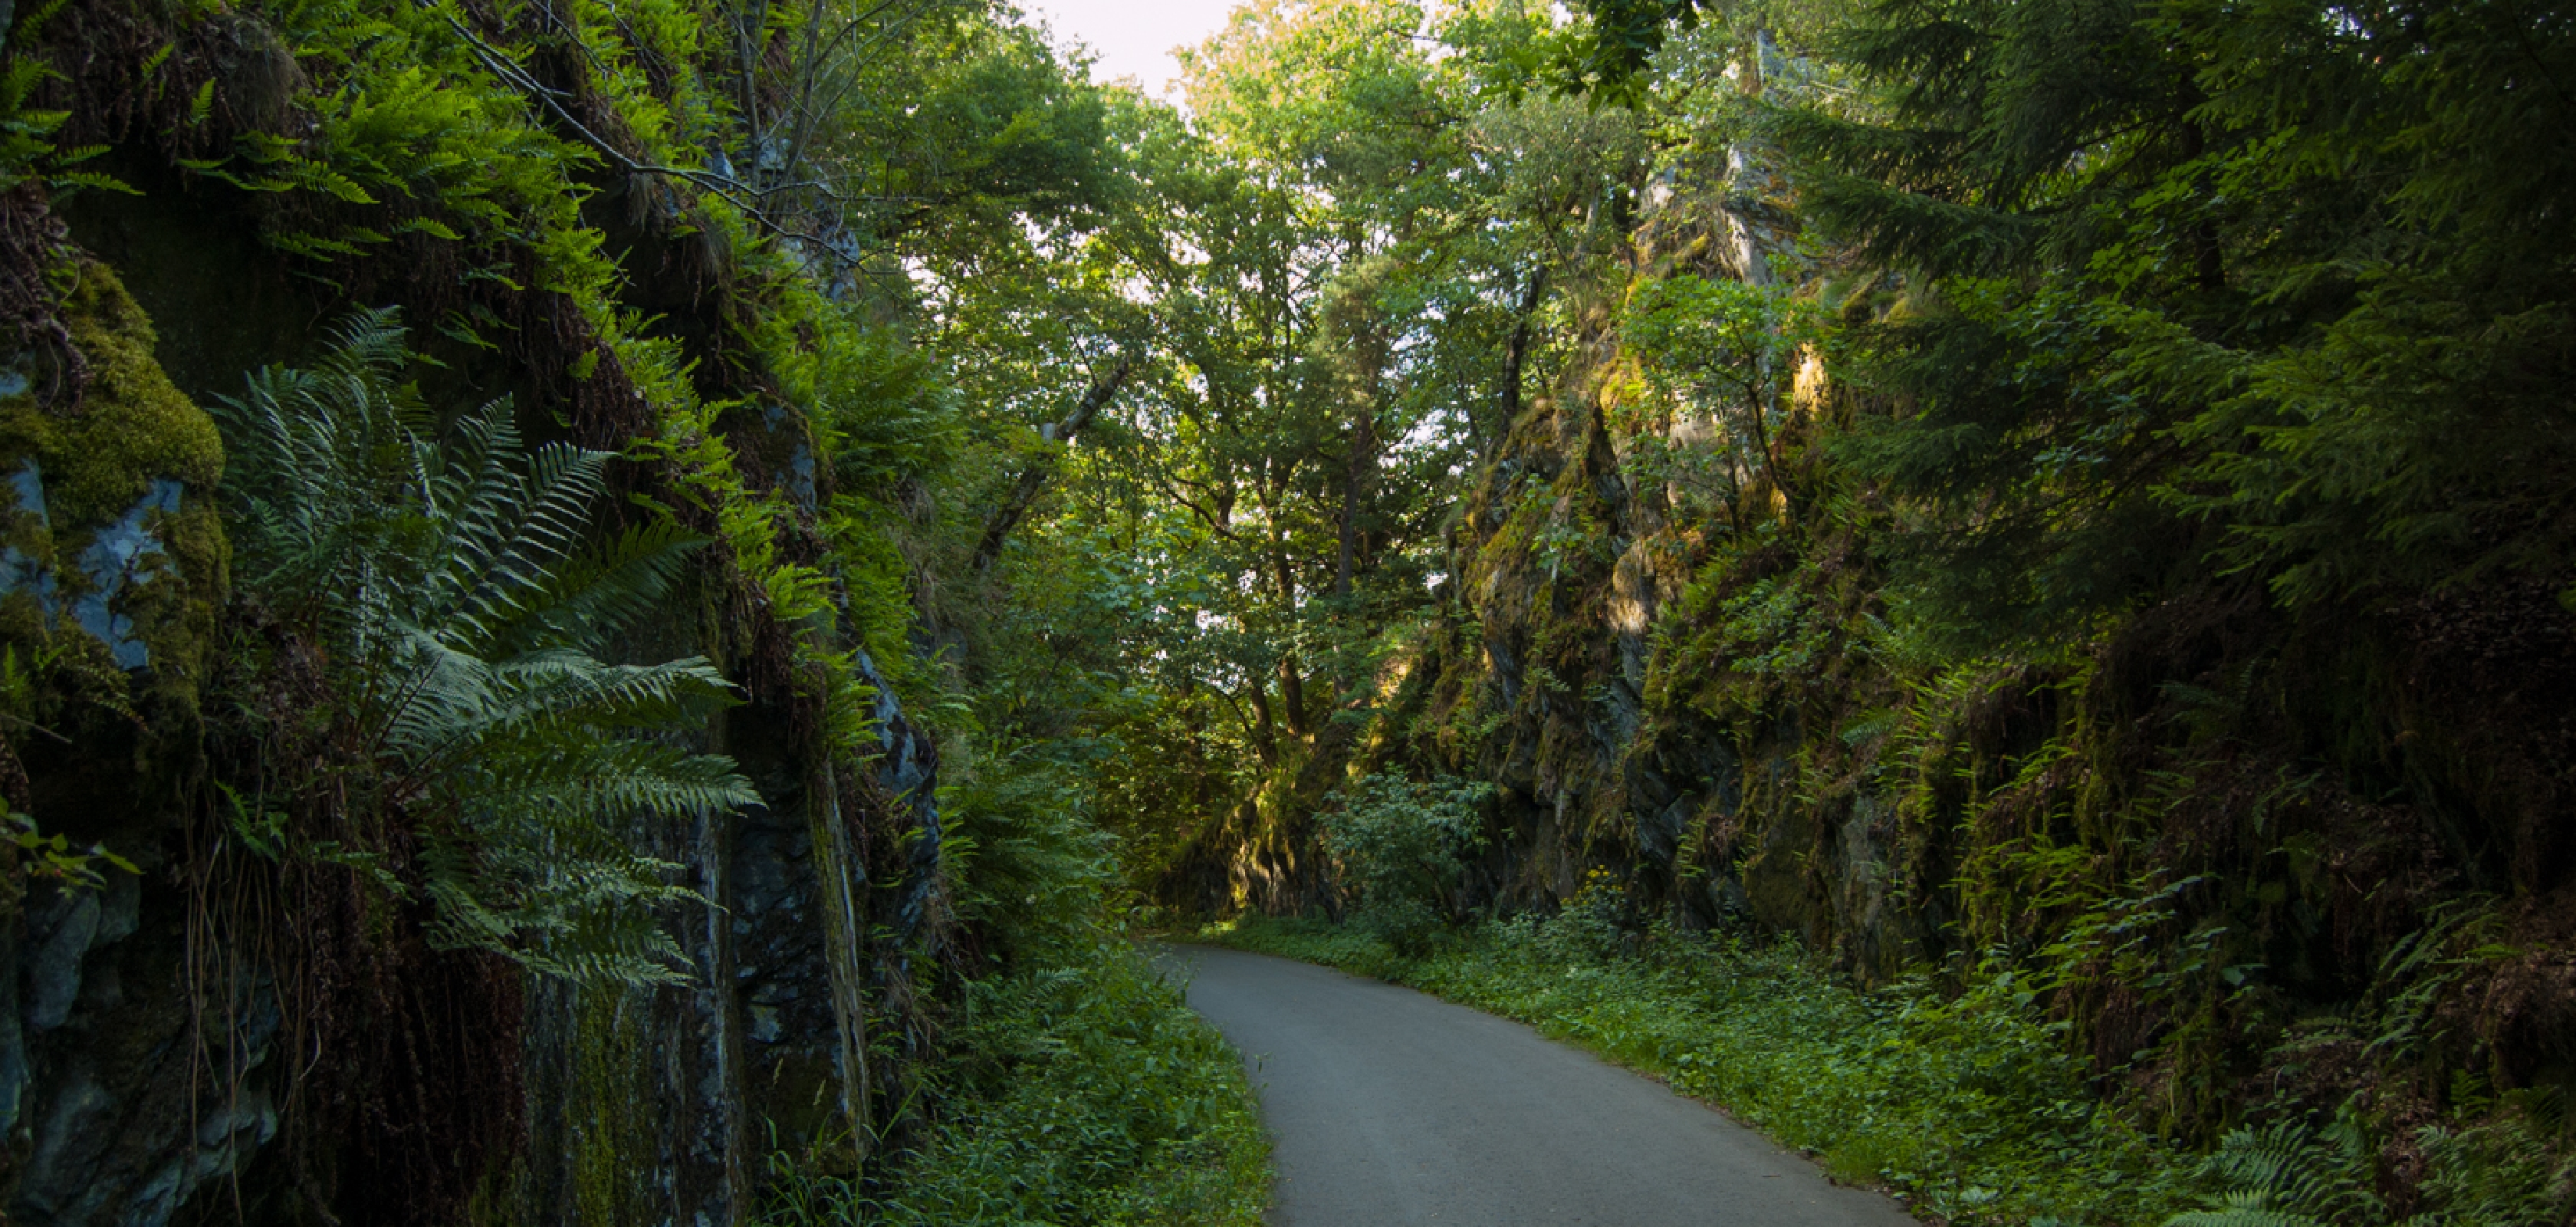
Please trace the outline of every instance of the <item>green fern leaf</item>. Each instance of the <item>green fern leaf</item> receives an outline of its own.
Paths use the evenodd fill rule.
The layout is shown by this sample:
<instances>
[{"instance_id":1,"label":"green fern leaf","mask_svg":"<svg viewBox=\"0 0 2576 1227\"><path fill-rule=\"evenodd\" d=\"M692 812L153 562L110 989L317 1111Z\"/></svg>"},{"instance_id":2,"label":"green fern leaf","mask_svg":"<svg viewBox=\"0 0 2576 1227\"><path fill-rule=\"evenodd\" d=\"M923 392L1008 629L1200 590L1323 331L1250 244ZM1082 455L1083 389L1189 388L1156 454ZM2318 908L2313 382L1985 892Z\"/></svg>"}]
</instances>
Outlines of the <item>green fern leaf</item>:
<instances>
[{"instance_id":1,"label":"green fern leaf","mask_svg":"<svg viewBox=\"0 0 2576 1227\"><path fill-rule=\"evenodd\" d=\"M662 602L697 541L667 526L638 529L586 551L591 509L604 494L607 454L561 445L523 449L504 399L462 416L441 446L430 409L400 377L406 361L398 318L388 311L353 317L334 352L314 369L261 371L216 413L227 437L241 576L284 620L326 643L361 743L375 748L389 798L409 811L432 815L420 861L438 943L498 951L541 973L607 983L656 984L686 979L680 950L662 924L669 908L707 904L673 879L680 867L635 852L633 836L654 821L722 814L762 800L728 757L687 752L663 741L734 699L733 687L704 659L613 665L595 655L609 639Z\"/></svg>"}]
</instances>

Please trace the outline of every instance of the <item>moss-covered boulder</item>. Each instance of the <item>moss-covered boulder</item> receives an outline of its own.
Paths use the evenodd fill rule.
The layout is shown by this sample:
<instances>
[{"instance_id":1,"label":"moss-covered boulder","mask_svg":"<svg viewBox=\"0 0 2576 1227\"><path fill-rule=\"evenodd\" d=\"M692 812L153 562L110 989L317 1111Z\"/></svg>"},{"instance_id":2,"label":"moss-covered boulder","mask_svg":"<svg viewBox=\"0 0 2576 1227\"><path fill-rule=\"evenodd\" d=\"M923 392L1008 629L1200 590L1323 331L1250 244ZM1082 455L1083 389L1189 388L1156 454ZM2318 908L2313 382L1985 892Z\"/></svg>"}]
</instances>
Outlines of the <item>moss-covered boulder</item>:
<instances>
[{"instance_id":1,"label":"moss-covered boulder","mask_svg":"<svg viewBox=\"0 0 2576 1227\"><path fill-rule=\"evenodd\" d=\"M150 843L146 826L165 813L196 752L197 707L227 589L227 549L214 502L224 457L213 420L174 386L155 359L153 326L111 269L77 257L60 266L63 320L89 371L86 387L76 399L14 367L0 368L0 500L0 643L34 684L17 697L17 719L58 734L24 741L38 821L73 827L75 839Z\"/></svg>"},{"instance_id":2,"label":"moss-covered boulder","mask_svg":"<svg viewBox=\"0 0 2576 1227\"><path fill-rule=\"evenodd\" d=\"M86 378L32 356L0 358L0 708L6 714L9 808L75 850L101 844L143 872L95 860L95 878L13 869L0 896L0 1197L9 1221L163 1223L192 1188L231 1171L276 1128L265 1099L254 1093L235 1106L198 1102L189 1002L148 988L180 982L187 944L185 906L156 868L174 853L204 749L199 707L227 594L227 550L215 503L224 457L213 421L174 386L156 359L153 327L115 274L96 261L73 255L53 267L58 313ZM256 1027L235 1037L254 1058L267 1046Z\"/></svg>"}]
</instances>

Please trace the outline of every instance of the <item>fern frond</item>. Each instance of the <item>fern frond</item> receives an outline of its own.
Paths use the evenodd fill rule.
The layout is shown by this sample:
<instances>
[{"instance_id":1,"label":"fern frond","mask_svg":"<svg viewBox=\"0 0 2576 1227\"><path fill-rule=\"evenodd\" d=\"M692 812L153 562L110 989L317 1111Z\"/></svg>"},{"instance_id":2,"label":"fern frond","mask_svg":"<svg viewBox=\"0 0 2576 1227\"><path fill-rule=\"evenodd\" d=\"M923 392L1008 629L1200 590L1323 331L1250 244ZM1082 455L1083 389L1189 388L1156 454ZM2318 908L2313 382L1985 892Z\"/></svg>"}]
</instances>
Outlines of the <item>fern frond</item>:
<instances>
[{"instance_id":1,"label":"fern frond","mask_svg":"<svg viewBox=\"0 0 2576 1227\"><path fill-rule=\"evenodd\" d=\"M595 553L582 553L592 507L605 492L608 454L560 444L525 450L503 398L462 416L442 448L430 409L400 376L407 360L398 315L365 312L343 325L340 347L313 369L264 369L216 410L233 460L229 474L244 581L329 646L360 737L383 764L394 797L452 819L426 835L422 864L437 942L497 951L545 974L648 985L684 979L679 947L660 924L660 909L706 902L671 879L679 867L635 853L628 837L653 819L720 814L761 800L728 757L691 753L646 737L686 728L734 698L734 688L702 657L638 666L604 663L592 653L659 603L697 542L667 526L632 531Z\"/></svg>"},{"instance_id":2,"label":"fern frond","mask_svg":"<svg viewBox=\"0 0 2576 1227\"><path fill-rule=\"evenodd\" d=\"M553 572L548 582L522 603L515 618L493 628L492 642L495 649L515 653L556 646L596 647L599 641L616 635L659 606L676 583L689 557L705 545L705 540L673 524L656 523L633 528L601 549L576 556Z\"/></svg>"},{"instance_id":3,"label":"fern frond","mask_svg":"<svg viewBox=\"0 0 2576 1227\"><path fill-rule=\"evenodd\" d=\"M2493 1121L2456 1133L2430 1128L2418 1135L2429 1165L2422 1192L2435 1209L2408 1219L2405 1227L2561 1227L2576 1216L2576 1155L2555 1154L2550 1139L2561 1131L2553 1102L2527 1100Z\"/></svg>"},{"instance_id":4,"label":"fern frond","mask_svg":"<svg viewBox=\"0 0 2576 1227\"><path fill-rule=\"evenodd\" d=\"M2221 1209L2185 1212L2169 1218L2164 1227L2330 1227L2330 1225L2313 1218L2250 1206L2233 1206Z\"/></svg>"},{"instance_id":5,"label":"fern frond","mask_svg":"<svg viewBox=\"0 0 2576 1227\"><path fill-rule=\"evenodd\" d=\"M516 721L543 716L605 727L651 728L735 703L734 687L703 657L646 666L609 666L572 651L531 653L504 665L503 676L511 689L508 701L494 712L497 720Z\"/></svg>"},{"instance_id":6,"label":"fern frond","mask_svg":"<svg viewBox=\"0 0 2576 1227\"><path fill-rule=\"evenodd\" d=\"M485 746L472 780L458 780L455 793L471 806L475 823L486 826L512 822L530 829L567 827L576 833L645 814L711 814L761 802L760 796L726 756L692 754L647 742L603 738L580 746L560 740Z\"/></svg>"},{"instance_id":7,"label":"fern frond","mask_svg":"<svg viewBox=\"0 0 2576 1227\"><path fill-rule=\"evenodd\" d=\"M2219 1223L2271 1224L2275 1227L2327 1227L2332 1224L2385 1222L2386 1211L2373 1189L2373 1155L2355 1109L2348 1103L2327 1128L2319 1131L2296 1119L2231 1131L2202 1166L2199 1179L2222 1192L2210 1210L2187 1213L2168 1220L2168 1227L2217 1227Z\"/></svg>"}]
</instances>

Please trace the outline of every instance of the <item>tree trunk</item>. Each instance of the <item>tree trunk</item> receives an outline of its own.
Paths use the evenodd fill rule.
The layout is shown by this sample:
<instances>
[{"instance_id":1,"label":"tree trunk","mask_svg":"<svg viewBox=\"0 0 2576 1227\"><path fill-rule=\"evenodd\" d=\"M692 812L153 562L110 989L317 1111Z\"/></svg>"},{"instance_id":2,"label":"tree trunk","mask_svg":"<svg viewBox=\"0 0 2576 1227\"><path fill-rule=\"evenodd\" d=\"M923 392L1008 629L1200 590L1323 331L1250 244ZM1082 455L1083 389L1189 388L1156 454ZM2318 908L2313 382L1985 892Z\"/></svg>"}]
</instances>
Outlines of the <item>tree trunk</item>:
<instances>
[{"instance_id":1,"label":"tree trunk","mask_svg":"<svg viewBox=\"0 0 2576 1227\"><path fill-rule=\"evenodd\" d=\"M1265 767L1275 765L1278 760L1273 713L1267 692L1267 685L1256 673L1249 680L1246 690L1254 716L1253 741L1256 752Z\"/></svg>"},{"instance_id":2,"label":"tree trunk","mask_svg":"<svg viewBox=\"0 0 2576 1227\"><path fill-rule=\"evenodd\" d=\"M1530 317L1534 312L1544 291L1546 269L1543 264L1531 272L1518 305L1513 328L1507 343L1501 389L1502 420L1496 436L1498 440L1509 432L1521 410L1521 387L1530 337Z\"/></svg>"},{"instance_id":3,"label":"tree trunk","mask_svg":"<svg viewBox=\"0 0 2576 1227\"><path fill-rule=\"evenodd\" d=\"M1282 704L1287 726L1291 734L1303 740L1310 736L1302 679L1292 656L1282 655L1277 667L1282 687Z\"/></svg>"},{"instance_id":4,"label":"tree trunk","mask_svg":"<svg viewBox=\"0 0 2576 1227\"><path fill-rule=\"evenodd\" d=\"M1372 405L1363 406L1355 415L1339 530L1339 544L1334 593L1338 599L1350 596L1361 535L1359 520L1368 501L1369 490L1375 474L1376 445L1372 396Z\"/></svg>"},{"instance_id":5,"label":"tree trunk","mask_svg":"<svg viewBox=\"0 0 2576 1227\"><path fill-rule=\"evenodd\" d=\"M988 521L971 561L972 570L980 576L995 562L1007 536L1031 506L1054 467L1056 452L1050 448L1028 462L1011 493ZM1049 443L1067 445L1084 429L1133 372L1134 359L1121 357L1106 375L1100 378L1066 418L1048 429Z\"/></svg>"}]
</instances>

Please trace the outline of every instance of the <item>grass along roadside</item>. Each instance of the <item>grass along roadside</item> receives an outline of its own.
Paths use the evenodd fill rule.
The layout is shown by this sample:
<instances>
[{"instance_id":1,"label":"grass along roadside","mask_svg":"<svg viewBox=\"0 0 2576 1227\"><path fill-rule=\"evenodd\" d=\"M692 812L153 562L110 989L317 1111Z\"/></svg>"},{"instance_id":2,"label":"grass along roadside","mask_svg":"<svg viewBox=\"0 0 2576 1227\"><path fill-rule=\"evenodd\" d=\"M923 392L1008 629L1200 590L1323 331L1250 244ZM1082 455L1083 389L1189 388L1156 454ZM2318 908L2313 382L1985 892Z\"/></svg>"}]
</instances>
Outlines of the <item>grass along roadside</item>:
<instances>
[{"instance_id":1,"label":"grass along roadside","mask_svg":"<svg viewBox=\"0 0 2576 1227\"><path fill-rule=\"evenodd\" d=\"M1520 1021L1722 1107L1780 1142L1812 1153L1839 1180L1889 1189L1921 1217L1960 1224L2157 1225L2195 1204L2197 1156L2176 1152L2100 1107L2027 993L2001 978L1953 1001L1914 984L1864 993L1816 969L1792 946L1659 932L1630 940L1612 925L1605 907L1581 899L1554 918L1519 917L1486 925L1408 956L1361 926L1259 918L1202 932L1210 943L1315 962L1413 987Z\"/></svg>"},{"instance_id":2,"label":"grass along roadside","mask_svg":"<svg viewBox=\"0 0 2576 1227\"><path fill-rule=\"evenodd\" d=\"M951 1032L954 1054L939 1071L940 1119L921 1146L897 1160L871 1188L818 1172L813 1163L779 1155L763 1227L1033 1227L1073 1223L1107 1227L1258 1227L1269 1196L1268 1146L1239 1057L1125 941L1104 937L1080 957L1048 968L977 983L970 1017Z\"/></svg>"}]
</instances>

